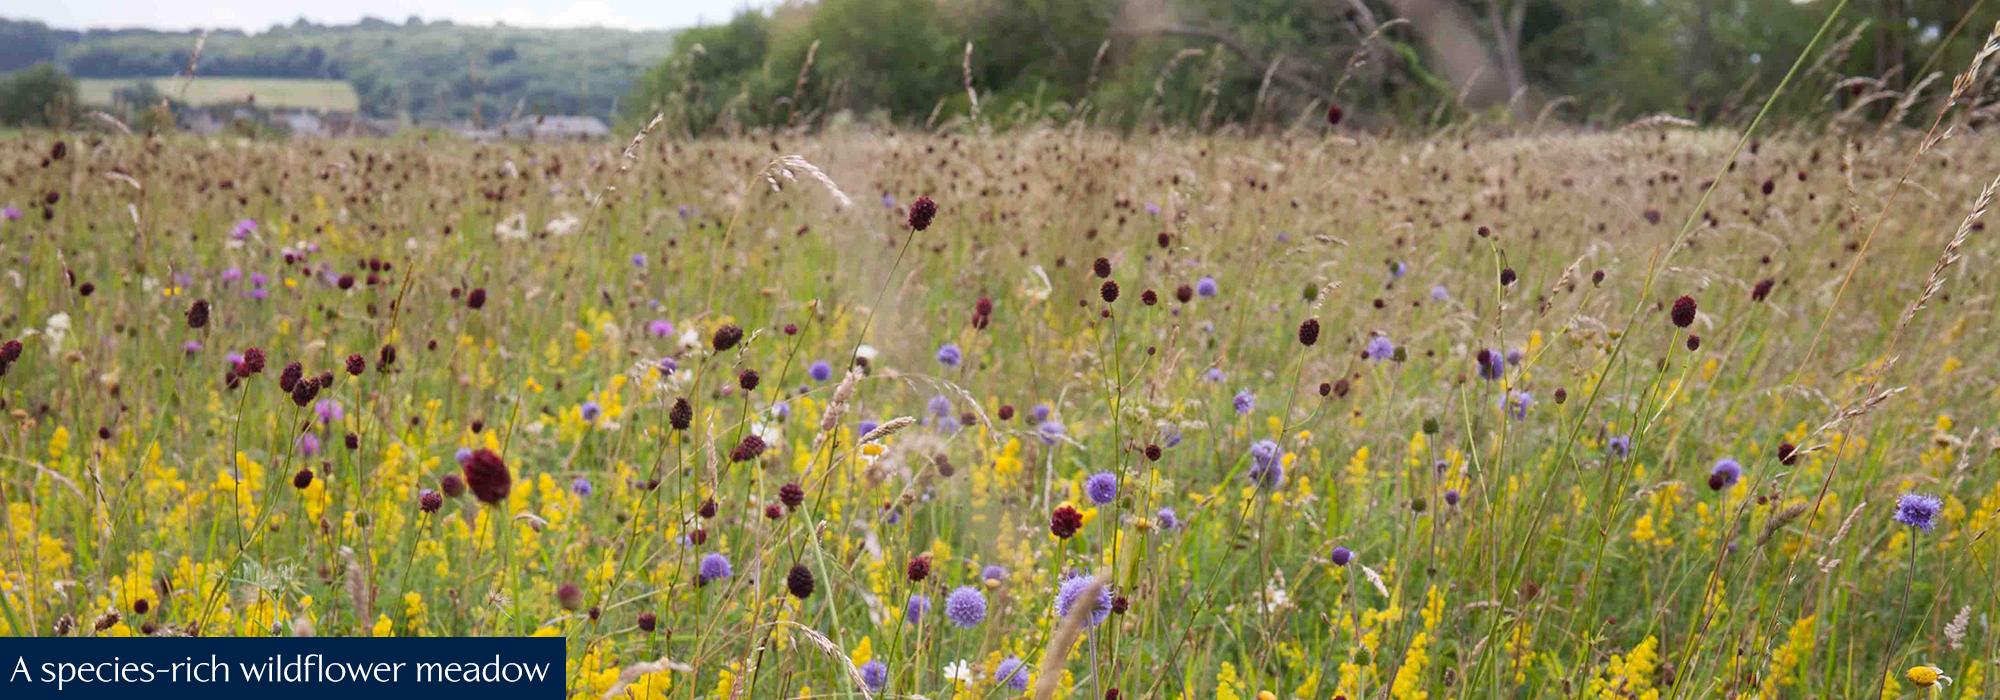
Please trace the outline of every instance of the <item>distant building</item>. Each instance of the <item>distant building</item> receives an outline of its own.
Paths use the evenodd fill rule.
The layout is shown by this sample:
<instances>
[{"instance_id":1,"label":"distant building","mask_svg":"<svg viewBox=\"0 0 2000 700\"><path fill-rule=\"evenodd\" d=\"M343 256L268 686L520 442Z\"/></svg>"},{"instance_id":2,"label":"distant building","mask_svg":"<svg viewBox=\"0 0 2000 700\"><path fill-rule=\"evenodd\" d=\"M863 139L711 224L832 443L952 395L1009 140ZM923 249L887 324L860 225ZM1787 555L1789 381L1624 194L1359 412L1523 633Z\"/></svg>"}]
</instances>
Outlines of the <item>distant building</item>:
<instances>
[{"instance_id":1,"label":"distant building","mask_svg":"<svg viewBox=\"0 0 2000 700\"><path fill-rule=\"evenodd\" d=\"M608 137L611 131L603 120L593 116L559 115L549 116L525 117L508 122L496 129L498 138L530 140L535 141L592 140Z\"/></svg>"}]
</instances>

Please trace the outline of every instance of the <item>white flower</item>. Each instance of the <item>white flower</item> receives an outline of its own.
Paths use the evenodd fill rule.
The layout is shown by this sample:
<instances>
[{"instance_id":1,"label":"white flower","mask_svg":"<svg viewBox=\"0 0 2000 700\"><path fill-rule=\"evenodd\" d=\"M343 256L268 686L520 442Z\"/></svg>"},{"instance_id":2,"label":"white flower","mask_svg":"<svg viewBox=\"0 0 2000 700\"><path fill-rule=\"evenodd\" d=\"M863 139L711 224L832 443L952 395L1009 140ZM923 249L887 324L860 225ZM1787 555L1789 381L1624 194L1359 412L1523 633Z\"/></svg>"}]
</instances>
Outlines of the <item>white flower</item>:
<instances>
[{"instance_id":1,"label":"white flower","mask_svg":"<svg viewBox=\"0 0 2000 700\"><path fill-rule=\"evenodd\" d=\"M528 238L527 225L525 213L517 212L495 226L495 235L499 238L507 240L524 240Z\"/></svg>"},{"instance_id":2,"label":"white flower","mask_svg":"<svg viewBox=\"0 0 2000 700\"><path fill-rule=\"evenodd\" d=\"M862 360L871 362L876 358L879 353L877 349L869 345L863 344L858 346L856 353L856 357Z\"/></svg>"},{"instance_id":3,"label":"white flower","mask_svg":"<svg viewBox=\"0 0 2000 700\"><path fill-rule=\"evenodd\" d=\"M1052 284L1043 268L1037 264L1031 268L1029 279L1025 280L1020 289L1021 293L1028 298L1037 302L1046 301L1052 293Z\"/></svg>"},{"instance_id":4,"label":"white flower","mask_svg":"<svg viewBox=\"0 0 2000 700\"><path fill-rule=\"evenodd\" d=\"M679 339L679 344L682 349L686 351L693 351L702 348L702 341L700 333L695 328L688 328L681 335Z\"/></svg>"},{"instance_id":5,"label":"white flower","mask_svg":"<svg viewBox=\"0 0 2000 700\"><path fill-rule=\"evenodd\" d=\"M949 680L970 684L976 682L976 678L968 661L962 659L948 664L944 668L945 677Z\"/></svg>"},{"instance_id":6,"label":"white flower","mask_svg":"<svg viewBox=\"0 0 2000 700\"><path fill-rule=\"evenodd\" d=\"M579 227L581 220L577 217L568 213L564 213L546 223L545 231L553 236L565 236L573 232Z\"/></svg>"},{"instance_id":7,"label":"white flower","mask_svg":"<svg viewBox=\"0 0 2000 700\"><path fill-rule=\"evenodd\" d=\"M52 357L59 354L65 338L71 327L70 316L66 313L56 313L47 320L44 334L48 340L49 353Z\"/></svg>"}]
</instances>

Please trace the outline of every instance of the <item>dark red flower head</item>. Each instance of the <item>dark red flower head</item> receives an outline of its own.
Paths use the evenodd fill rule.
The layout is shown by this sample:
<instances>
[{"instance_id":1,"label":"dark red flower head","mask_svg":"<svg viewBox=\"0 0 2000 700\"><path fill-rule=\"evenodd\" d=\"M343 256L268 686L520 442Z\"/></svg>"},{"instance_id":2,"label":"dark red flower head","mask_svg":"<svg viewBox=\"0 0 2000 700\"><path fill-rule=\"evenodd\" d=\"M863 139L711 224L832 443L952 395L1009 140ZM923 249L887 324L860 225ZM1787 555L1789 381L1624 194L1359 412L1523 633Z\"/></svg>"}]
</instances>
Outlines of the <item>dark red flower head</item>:
<instances>
[{"instance_id":1,"label":"dark red flower head","mask_svg":"<svg viewBox=\"0 0 2000 700\"><path fill-rule=\"evenodd\" d=\"M1067 539L1075 534L1082 524L1083 516L1077 509L1070 505L1062 505L1055 509L1051 516L1051 533L1061 539Z\"/></svg>"},{"instance_id":2,"label":"dark red flower head","mask_svg":"<svg viewBox=\"0 0 2000 700\"><path fill-rule=\"evenodd\" d=\"M1317 343L1321 329L1319 321L1315 318L1308 318L1298 327L1298 340L1303 346L1310 347Z\"/></svg>"},{"instance_id":3,"label":"dark red flower head","mask_svg":"<svg viewBox=\"0 0 2000 700\"><path fill-rule=\"evenodd\" d=\"M194 329L202 329L208 324L210 315L209 303L204 299L198 299L191 304L186 313L186 321L189 328Z\"/></svg>"},{"instance_id":4,"label":"dark red flower head","mask_svg":"<svg viewBox=\"0 0 2000 700\"><path fill-rule=\"evenodd\" d=\"M1695 321L1697 310L1697 302L1690 296L1683 295L1674 301L1671 310L1671 320L1675 326L1683 328L1689 327Z\"/></svg>"},{"instance_id":5,"label":"dark red flower head","mask_svg":"<svg viewBox=\"0 0 2000 700\"><path fill-rule=\"evenodd\" d=\"M511 476L507 466L499 455L487 448L479 448L462 466L466 484L477 499L489 505L498 503L509 495L511 488Z\"/></svg>"},{"instance_id":6,"label":"dark red flower head","mask_svg":"<svg viewBox=\"0 0 2000 700\"><path fill-rule=\"evenodd\" d=\"M910 582L923 582L929 575L931 570L931 558L926 555L920 555L911 559L906 568L906 576Z\"/></svg>"},{"instance_id":7,"label":"dark red flower head","mask_svg":"<svg viewBox=\"0 0 2000 700\"><path fill-rule=\"evenodd\" d=\"M915 231L924 231L929 227L938 211L938 205L928 196L921 196L911 204L908 215L908 225Z\"/></svg>"},{"instance_id":8,"label":"dark red flower head","mask_svg":"<svg viewBox=\"0 0 2000 700\"><path fill-rule=\"evenodd\" d=\"M794 482L788 482L779 488L779 500L789 509L795 510L802 505L805 494L802 487Z\"/></svg>"},{"instance_id":9,"label":"dark red flower head","mask_svg":"<svg viewBox=\"0 0 2000 700\"><path fill-rule=\"evenodd\" d=\"M462 496L466 490L466 483L463 477L458 474L447 474L440 479L440 488L446 496L454 498Z\"/></svg>"},{"instance_id":10,"label":"dark red flower head","mask_svg":"<svg viewBox=\"0 0 2000 700\"><path fill-rule=\"evenodd\" d=\"M716 330L712 339L712 345L717 352L726 351L734 347L743 339L744 333L740 327L732 324L726 324Z\"/></svg>"},{"instance_id":11,"label":"dark red flower head","mask_svg":"<svg viewBox=\"0 0 2000 700\"><path fill-rule=\"evenodd\" d=\"M808 598L814 591L815 584L812 572L802 564L795 564L788 573L786 579L787 590L795 597L801 600Z\"/></svg>"},{"instance_id":12,"label":"dark red flower head","mask_svg":"<svg viewBox=\"0 0 2000 700\"><path fill-rule=\"evenodd\" d=\"M260 348L253 347L247 349L243 352L242 373L247 376L261 373L265 367L267 362L265 354Z\"/></svg>"}]
</instances>

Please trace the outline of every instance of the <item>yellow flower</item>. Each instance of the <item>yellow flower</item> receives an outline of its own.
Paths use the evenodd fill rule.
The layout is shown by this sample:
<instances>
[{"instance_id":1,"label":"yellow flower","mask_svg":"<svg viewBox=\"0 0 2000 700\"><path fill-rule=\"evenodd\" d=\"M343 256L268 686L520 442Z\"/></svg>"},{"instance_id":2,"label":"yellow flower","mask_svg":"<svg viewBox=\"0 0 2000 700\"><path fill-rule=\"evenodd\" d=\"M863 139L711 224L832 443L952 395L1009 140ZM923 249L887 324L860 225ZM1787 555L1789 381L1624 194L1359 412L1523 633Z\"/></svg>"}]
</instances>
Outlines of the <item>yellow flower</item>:
<instances>
[{"instance_id":1,"label":"yellow flower","mask_svg":"<svg viewBox=\"0 0 2000 700\"><path fill-rule=\"evenodd\" d=\"M1952 679L1945 675L1939 667L1927 665L1920 665L1909 668L1905 673L1905 677L1913 683L1921 687L1929 687L1940 684L1948 686L1952 683Z\"/></svg>"}]
</instances>

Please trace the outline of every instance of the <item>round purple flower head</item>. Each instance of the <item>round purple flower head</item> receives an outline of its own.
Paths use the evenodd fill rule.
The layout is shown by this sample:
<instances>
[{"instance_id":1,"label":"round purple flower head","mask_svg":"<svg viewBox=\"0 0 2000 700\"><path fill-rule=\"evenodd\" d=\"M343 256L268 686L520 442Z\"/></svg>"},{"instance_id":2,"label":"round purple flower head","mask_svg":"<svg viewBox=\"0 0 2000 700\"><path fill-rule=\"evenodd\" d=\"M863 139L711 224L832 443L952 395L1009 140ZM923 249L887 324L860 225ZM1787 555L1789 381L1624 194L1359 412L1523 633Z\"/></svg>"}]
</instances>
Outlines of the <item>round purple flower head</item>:
<instances>
[{"instance_id":1,"label":"round purple flower head","mask_svg":"<svg viewBox=\"0 0 2000 700\"><path fill-rule=\"evenodd\" d=\"M1534 404L1532 393L1517 390L1508 392L1507 396L1502 398L1501 405L1507 415L1516 420L1525 419L1529 408Z\"/></svg>"},{"instance_id":2,"label":"round purple flower head","mask_svg":"<svg viewBox=\"0 0 2000 700\"><path fill-rule=\"evenodd\" d=\"M1028 673L1024 662L1019 658L1010 656L997 664L994 674L994 682L998 685L1004 685L1016 691L1025 691L1029 682Z\"/></svg>"},{"instance_id":3,"label":"round purple flower head","mask_svg":"<svg viewBox=\"0 0 2000 700\"><path fill-rule=\"evenodd\" d=\"M1086 589L1093 584L1095 577L1088 575L1079 574L1064 580L1059 587L1054 610L1057 618L1066 618L1072 608ZM1099 586L1094 609L1090 613L1088 624L1094 627L1105 621L1109 616L1113 597L1109 585Z\"/></svg>"},{"instance_id":4,"label":"round purple flower head","mask_svg":"<svg viewBox=\"0 0 2000 700\"><path fill-rule=\"evenodd\" d=\"M1475 356L1475 360L1478 366L1478 373L1481 378L1488 380L1500 380L1505 374L1505 360L1499 352L1491 349L1480 349Z\"/></svg>"},{"instance_id":5,"label":"round purple flower head","mask_svg":"<svg viewBox=\"0 0 2000 700\"><path fill-rule=\"evenodd\" d=\"M1255 396L1246 389L1235 394L1232 400L1232 404L1234 409L1237 414L1242 415L1250 413L1255 407Z\"/></svg>"},{"instance_id":6,"label":"round purple flower head","mask_svg":"<svg viewBox=\"0 0 2000 700\"><path fill-rule=\"evenodd\" d=\"M580 407L580 416L586 422L595 422L601 414L601 408L595 401L586 401Z\"/></svg>"},{"instance_id":7,"label":"round purple flower head","mask_svg":"<svg viewBox=\"0 0 2000 700\"><path fill-rule=\"evenodd\" d=\"M662 377L667 377L672 375L678 370L678 363L673 357L662 357L656 364L656 369Z\"/></svg>"},{"instance_id":8,"label":"round purple flower head","mask_svg":"<svg viewBox=\"0 0 2000 700\"><path fill-rule=\"evenodd\" d=\"M1162 507L1156 512L1155 519L1160 530L1167 531L1175 530L1181 525L1176 512L1170 507Z\"/></svg>"},{"instance_id":9,"label":"round purple flower head","mask_svg":"<svg viewBox=\"0 0 2000 700\"><path fill-rule=\"evenodd\" d=\"M1109 472L1100 472L1087 478L1084 484L1084 491L1091 502L1097 505L1107 505L1117 498L1117 476Z\"/></svg>"},{"instance_id":10,"label":"round purple flower head","mask_svg":"<svg viewBox=\"0 0 2000 700\"><path fill-rule=\"evenodd\" d=\"M1612 454L1617 458L1622 459L1630 455L1631 447L1631 439L1629 435L1612 436L1607 443L1607 447Z\"/></svg>"},{"instance_id":11,"label":"round purple flower head","mask_svg":"<svg viewBox=\"0 0 2000 700\"><path fill-rule=\"evenodd\" d=\"M234 226L231 233L232 238L238 240L242 240L246 239L257 231L258 227L258 223L253 219L246 218L238 221Z\"/></svg>"},{"instance_id":12,"label":"round purple flower head","mask_svg":"<svg viewBox=\"0 0 2000 700\"><path fill-rule=\"evenodd\" d=\"M930 413L938 417L947 417L951 416L953 409L950 399L941 394L933 396L928 402L927 408Z\"/></svg>"},{"instance_id":13,"label":"round purple flower head","mask_svg":"<svg viewBox=\"0 0 2000 700\"><path fill-rule=\"evenodd\" d=\"M647 256L643 253L636 253L632 255L630 260L632 265L636 268L645 268L647 264Z\"/></svg>"},{"instance_id":14,"label":"round purple flower head","mask_svg":"<svg viewBox=\"0 0 2000 700\"><path fill-rule=\"evenodd\" d=\"M927 596L920 594L912 594L906 603L904 613L906 621L911 624L920 624L922 619L931 607L931 601Z\"/></svg>"},{"instance_id":15,"label":"round purple flower head","mask_svg":"<svg viewBox=\"0 0 2000 700\"><path fill-rule=\"evenodd\" d=\"M811 364L808 369L808 376L816 382L826 382L831 378L832 370L831 365L822 359Z\"/></svg>"},{"instance_id":16,"label":"round purple flower head","mask_svg":"<svg viewBox=\"0 0 2000 700\"><path fill-rule=\"evenodd\" d=\"M937 349L936 360L942 365L948 368L955 368L959 366L963 358L962 350L956 344L946 343Z\"/></svg>"},{"instance_id":17,"label":"round purple flower head","mask_svg":"<svg viewBox=\"0 0 2000 700\"><path fill-rule=\"evenodd\" d=\"M19 220L22 216L22 211L16 206L10 205L0 209L0 216L9 221Z\"/></svg>"},{"instance_id":18,"label":"round purple flower head","mask_svg":"<svg viewBox=\"0 0 2000 700\"><path fill-rule=\"evenodd\" d=\"M462 466L470 462L474 452L470 447L459 447L454 454L455 461Z\"/></svg>"},{"instance_id":19,"label":"round purple flower head","mask_svg":"<svg viewBox=\"0 0 2000 700\"><path fill-rule=\"evenodd\" d=\"M733 572L732 566L727 558L720 553L710 552L701 558L698 565L698 582L703 584L731 576Z\"/></svg>"},{"instance_id":20,"label":"round purple flower head","mask_svg":"<svg viewBox=\"0 0 2000 700\"><path fill-rule=\"evenodd\" d=\"M1217 367L1210 367L1205 371L1203 376L1204 380L1214 383L1219 383L1225 380L1225 373Z\"/></svg>"},{"instance_id":21,"label":"round purple flower head","mask_svg":"<svg viewBox=\"0 0 2000 700\"><path fill-rule=\"evenodd\" d=\"M1344 567L1353 559L1353 552L1349 549L1343 546L1335 546L1330 553L1330 559L1333 564Z\"/></svg>"},{"instance_id":22,"label":"round purple flower head","mask_svg":"<svg viewBox=\"0 0 2000 700\"><path fill-rule=\"evenodd\" d=\"M1161 207L1156 203L1152 202L1148 202L1143 206L1149 215L1158 216L1161 212Z\"/></svg>"},{"instance_id":23,"label":"round purple flower head","mask_svg":"<svg viewBox=\"0 0 2000 700\"><path fill-rule=\"evenodd\" d=\"M1459 503L1461 499L1461 493L1456 489L1447 489L1444 495L1444 500L1447 506L1456 507Z\"/></svg>"},{"instance_id":24,"label":"round purple flower head","mask_svg":"<svg viewBox=\"0 0 2000 700\"><path fill-rule=\"evenodd\" d=\"M673 324L669 321L664 319L657 319L650 322L647 327L650 335L654 337L669 337L674 334L675 328Z\"/></svg>"},{"instance_id":25,"label":"round purple flower head","mask_svg":"<svg viewBox=\"0 0 2000 700\"><path fill-rule=\"evenodd\" d=\"M1711 469L1708 479L1708 484L1712 490L1721 490L1734 486L1740 479L1742 472L1741 464L1731 458L1723 458L1715 462Z\"/></svg>"},{"instance_id":26,"label":"round purple flower head","mask_svg":"<svg viewBox=\"0 0 2000 700\"><path fill-rule=\"evenodd\" d=\"M1449 293L1446 287L1442 285L1434 285L1430 291L1430 297L1435 301L1442 302L1449 299Z\"/></svg>"},{"instance_id":27,"label":"round purple flower head","mask_svg":"<svg viewBox=\"0 0 2000 700\"><path fill-rule=\"evenodd\" d=\"M876 421L864 419L858 422L856 428L857 432L861 435L865 435L875 430L880 424Z\"/></svg>"},{"instance_id":28,"label":"round purple flower head","mask_svg":"<svg viewBox=\"0 0 2000 700\"><path fill-rule=\"evenodd\" d=\"M1200 297L1207 298L1215 297L1219 292L1218 284L1214 278L1210 276L1204 276L1196 283L1196 292Z\"/></svg>"},{"instance_id":29,"label":"round purple flower head","mask_svg":"<svg viewBox=\"0 0 2000 700\"><path fill-rule=\"evenodd\" d=\"M1371 337L1364 350L1364 356L1370 360L1387 360L1394 356L1395 345L1387 336L1378 334Z\"/></svg>"},{"instance_id":30,"label":"round purple flower head","mask_svg":"<svg viewBox=\"0 0 2000 700\"><path fill-rule=\"evenodd\" d=\"M953 625L963 628L969 628L977 625L985 618L987 606L985 597L979 590L970 586L960 586L951 591L946 597L944 615Z\"/></svg>"},{"instance_id":31,"label":"round purple flower head","mask_svg":"<svg viewBox=\"0 0 2000 700\"><path fill-rule=\"evenodd\" d=\"M591 483L587 478L579 476L573 480L571 487L571 491L579 497L589 497L593 492L593 487Z\"/></svg>"},{"instance_id":32,"label":"round purple flower head","mask_svg":"<svg viewBox=\"0 0 2000 700\"><path fill-rule=\"evenodd\" d=\"M861 680L870 692L878 693L883 690L888 679L888 671L885 664L879 660L870 660L859 668Z\"/></svg>"},{"instance_id":33,"label":"round purple flower head","mask_svg":"<svg viewBox=\"0 0 2000 700\"><path fill-rule=\"evenodd\" d=\"M1265 490L1275 490L1283 484L1285 477L1281 449L1278 444L1270 440L1260 440L1252 445L1250 452L1253 462L1248 474L1252 481Z\"/></svg>"},{"instance_id":34,"label":"round purple flower head","mask_svg":"<svg viewBox=\"0 0 2000 700\"><path fill-rule=\"evenodd\" d=\"M322 399L315 404L315 413L323 423L332 423L341 421L344 417L344 408L338 401L331 399Z\"/></svg>"},{"instance_id":35,"label":"round purple flower head","mask_svg":"<svg viewBox=\"0 0 2000 700\"><path fill-rule=\"evenodd\" d=\"M1943 502L1937 497L1911 492L1899 497L1893 517L1894 521L1917 529L1927 533L1932 531L1936 525L1936 521L1942 510Z\"/></svg>"},{"instance_id":36,"label":"round purple flower head","mask_svg":"<svg viewBox=\"0 0 2000 700\"><path fill-rule=\"evenodd\" d=\"M1038 404L1031 409L1031 414L1032 422L1038 424L1049 420L1051 413L1051 407L1044 402L1043 404Z\"/></svg>"},{"instance_id":37,"label":"round purple flower head","mask_svg":"<svg viewBox=\"0 0 2000 700\"><path fill-rule=\"evenodd\" d=\"M996 564L990 564L983 568L981 574L981 579L987 581L1002 581L1007 577L1008 571L1003 567Z\"/></svg>"},{"instance_id":38,"label":"round purple flower head","mask_svg":"<svg viewBox=\"0 0 2000 700\"><path fill-rule=\"evenodd\" d=\"M321 448L321 444L317 436L309 432L300 435L297 442L298 452L304 457L312 457L318 454Z\"/></svg>"},{"instance_id":39,"label":"round purple flower head","mask_svg":"<svg viewBox=\"0 0 2000 700\"><path fill-rule=\"evenodd\" d=\"M1037 431L1044 444L1052 445L1058 442L1062 436L1066 434L1066 427L1059 421L1052 419L1041 422L1037 427Z\"/></svg>"},{"instance_id":40,"label":"round purple flower head","mask_svg":"<svg viewBox=\"0 0 2000 700\"><path fill-rule=\"evenodd\" d=\"M1393 279L1399 279L1404 276L1407 270L1406 264L1401 261L1392 261L1389 266L1389 271Z\"/></svg>"},{"instance_id":41,"label":"round purple flower head","mask_svg":"<svg viewBox=\"0 0 2000 700\"><path fill-rule=\"evenodd\" d=\"M203 348L202 344L198 341L194 340L190 340L183 344L183 351L190 355L199 353Z\"/></svg>"}]
</instances>

